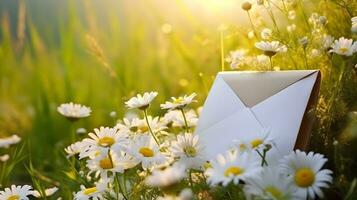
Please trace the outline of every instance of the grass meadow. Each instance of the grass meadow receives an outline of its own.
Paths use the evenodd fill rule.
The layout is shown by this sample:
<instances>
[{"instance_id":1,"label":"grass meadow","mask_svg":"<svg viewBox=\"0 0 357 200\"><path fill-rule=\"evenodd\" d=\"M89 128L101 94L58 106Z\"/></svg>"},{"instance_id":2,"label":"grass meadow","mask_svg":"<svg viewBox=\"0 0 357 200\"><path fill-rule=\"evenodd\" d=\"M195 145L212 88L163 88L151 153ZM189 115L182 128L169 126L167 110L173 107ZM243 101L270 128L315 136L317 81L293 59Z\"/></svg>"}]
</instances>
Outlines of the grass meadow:
<instances>
[{"instance_id":1,"label":"grass meadow","mask_svg":"<svg viewBox=\"0 0 357 200\"><path fill-rule=\"evenodd\" d=\"M253 57L263 53L253 45L262 40L261 32L265 28L271 29L269 40L277 40L288 46L288 51L273 58L275 70L321 69L322 81L318 107L314 112L317 117L312 134L309 150L322 153L329 159L327 166L334 171L333 185L325 193L326 199L356 199L357 167L356 157L357 129L357 53L347 57L328 53L321 42L324 35L328 34L336 39L343 37L356 40L357 34L351 31L351 18L357 15L357 2L353 0L273 1L266 7L258 6L254 1L252 10L242 10L240 0L109 0L105 1L83 0L45 0L1 0L0 5L0 137L16 134L22 138L22 142L7 149L0 149L0 154L10 154L10 160L0 163L0 188L15 184L29 184L43 187L56 186L61 189L51 198L70 199L72 192L78 190L76 175L71 169L63 149L71 143L71 132L83 127L89 132L99 126L114 126L117 120L129 115L142 113L126 109L124 103L138 93L156 90L159 94L151 107L151 112L160 115L164 113L158 105L173 96L196 93L198 102L192 105L195 109L202 106L217 72L235 70L268 70L269 65L263 65L247 62L235 69L225 60L231 50L245 49L247 56ZM90 106L93 111L90 117L71 123L58 113L56 109L60 104L71 101ZM326 21L321 24L316 23L311 15L323 16ZM308 41L305 47L300 39L306 36ZM289 10L294 10L296 17L290 16Z\"/></svg>"}]
</instances>

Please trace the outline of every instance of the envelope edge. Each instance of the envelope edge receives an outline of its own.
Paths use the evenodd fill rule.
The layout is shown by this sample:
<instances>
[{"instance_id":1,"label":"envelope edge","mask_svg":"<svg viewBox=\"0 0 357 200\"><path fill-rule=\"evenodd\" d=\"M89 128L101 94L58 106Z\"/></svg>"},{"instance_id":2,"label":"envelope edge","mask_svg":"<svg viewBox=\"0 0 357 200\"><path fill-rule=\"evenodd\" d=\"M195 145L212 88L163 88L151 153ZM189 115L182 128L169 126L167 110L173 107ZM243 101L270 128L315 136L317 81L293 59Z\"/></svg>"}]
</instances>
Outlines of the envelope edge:
<instances>
[{"instance_id":1,"label":"envelope edge","mask_svg":"<svg viewBox=\"0 0 357 200\"><path fill-rule=\"evenodd\" d=\"M294 149L307 150L309 145L311 135L311 131L313 127L314 123L316 119L315 110L317 105L321 81L321 74L320 70L316 70L318 74L313 87L311 91L310 95L303 117L297 137L294 147Z\"/></svg>"}]
</instances>

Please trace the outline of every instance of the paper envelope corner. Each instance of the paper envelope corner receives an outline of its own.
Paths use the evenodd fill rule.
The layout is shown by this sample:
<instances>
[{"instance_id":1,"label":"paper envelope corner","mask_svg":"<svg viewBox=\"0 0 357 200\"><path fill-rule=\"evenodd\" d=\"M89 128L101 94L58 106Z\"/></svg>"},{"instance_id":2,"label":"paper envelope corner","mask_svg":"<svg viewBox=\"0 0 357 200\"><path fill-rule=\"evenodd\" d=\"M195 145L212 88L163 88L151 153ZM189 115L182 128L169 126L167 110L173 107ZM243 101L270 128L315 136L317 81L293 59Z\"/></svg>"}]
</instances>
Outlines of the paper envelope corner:
<instances>
[{"instance_id":1,"label":"paper envelope corner","mask_svg":"<svg viewBox=\"0 0 357 200\"><path fill-rule=\"evenodd\" d=\"M254 131L267 127L271 128L272 136L276 138L278 154L284 155L295 148L306 149L309 139L314 117L309 111L315 107L318 95L320 82L320 72L317 70L303 70L301 71L259 72L228 72L218 73L203 107L199 121L195 132L199 135L209 151L209 157L213 157L232 146L231 142L236 139L248 139L254 137ZM264 91L260 95L254 96L254 89ZM269 80L272 82L270 86L263 82ZM253 132L240 133L239 130L251 131ZM256 127L247 128L246 123ZM245 117L251 121L241 121ZM253 95L248 92L252 91ZM235 121L235 117L239 121Z\"/></svg>"}]
</instances>

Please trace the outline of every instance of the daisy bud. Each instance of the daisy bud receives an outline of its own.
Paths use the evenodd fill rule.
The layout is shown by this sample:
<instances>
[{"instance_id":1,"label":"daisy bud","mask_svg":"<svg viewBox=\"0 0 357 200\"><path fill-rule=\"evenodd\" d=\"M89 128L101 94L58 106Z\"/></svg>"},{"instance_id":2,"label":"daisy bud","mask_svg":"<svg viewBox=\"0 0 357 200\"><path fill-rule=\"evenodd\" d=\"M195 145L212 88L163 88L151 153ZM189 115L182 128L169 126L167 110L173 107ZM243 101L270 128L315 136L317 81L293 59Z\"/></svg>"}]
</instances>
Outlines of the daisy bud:
<instances>
[{"instance_id":1,"label":"daisy bud","mask_svg":"<svg viewBox=\"0 0 357 200\"><path fill-rule=\"evenodd\" d=\"M244 2L241 7L242 7L243 10L248 11L252 8L252 4L248 2Z\"/></svg>"},{"instance_id":2,"label":"daisy bud","mask_svg":"<svg viewBox=\"0 0 357 200\"><path fill-rule=\"evenodd\" d=\"M357 35L357 16L356 16L352 18L351 19L352 24L351 29L352 33L356 33Z\"/></svg>"},{"instance_id":3,"label":"daisy bud","mask_svg":"<svg viewBox=\"0 0 357 200\"><path fill-rule=\"evenodd\" d=\"M110 112L109 116L110 114L110 117L114 118L118 115L117 114L115 111L111 111L113 112Z\"/></svg>"},{"instance_id":4,"label":"daisy bud","mask_svg":"<svg viewBox=\"0 0 357 200\"><path fill-rule=\"evenodd\" d=\"M319 19L319 23L322 25L326 25L327 23L327 18L324 16L320 16Z\"/></svg>"},{"instance_id":5,"label":"daisy bud","mask_svg":"<svg viewBox=\"0 0 357 200\"><path fill-rule=\"evenodd\" d=\"M87 130L84 128L78 128L76 131L77 134L79 135L87 133Z\"/></svg>"},{"instance_id":6,"label":"daisy bud","mask_svg":"<svg viewBox=\"0 0 357 200\"><path fill-rule=\"evenodd\" d=\"M296 12L294 10L290 10L288 13L288 17L290 20L294 20L296 17Z\"/></svg>"},{"instance_id":7,"label":"daisy bud","mask_svg":"<svg viewBox=\"0 0 357 200\"><path fill-rule=\"evenodd\" d=\"M287 31L290 32L294 32L296 29L296 25L294 24L289 25L287 27Z\"/></svg>"},{"instance_id":8,"label":"daisy bud","mask_svg":"<svg viewBox=\"0 0 357 200\"><path fill-rule=\"evenodd\" d=\"M311 51L311 55L312 57L316 57L320 55L320 51L316 49L312 49Z\"/></svg>"},{"instance_id":9,"label":"daisy bud","mask_svg":"<svg viewBox=\"0 0 357 200\"><path fill-rule=\"evenodd\" d=\"M247 35L249 39L253 39L255 36L254 35L254 31L252 30L253 31L249 31Z\"/></svg>"},{"instance_id":10,"label":"daisy bud","mask_svg":"<svg viewBox=\"0 0 357 200\"><path fill-rule=\"evenodd\" d=\"M270 150L272 147L272 145L270 144L265 144L265 148L264 151L266 151L266 152Z\"/></svg>"},{"instance_id":11,"label":"daisy bud","mask_svg":"<svg viewBox=\"0 0 357 200\"><path fill-rule=\"evenodd\" d=\"M257 0L257 5L263 5L264 4L264 0Z\"/></svg>"},{"instance_id":12,"label":"daisy bud","mask_svg":"<svg viewBox=\"0 0 357 200\"><path fill-rule=\"evenodd\" d=\"M306 36L304 37L299 39L299 42L305 50L306 46L307 47L309 41L307 37Z\"/></svg>"}]
</instances>

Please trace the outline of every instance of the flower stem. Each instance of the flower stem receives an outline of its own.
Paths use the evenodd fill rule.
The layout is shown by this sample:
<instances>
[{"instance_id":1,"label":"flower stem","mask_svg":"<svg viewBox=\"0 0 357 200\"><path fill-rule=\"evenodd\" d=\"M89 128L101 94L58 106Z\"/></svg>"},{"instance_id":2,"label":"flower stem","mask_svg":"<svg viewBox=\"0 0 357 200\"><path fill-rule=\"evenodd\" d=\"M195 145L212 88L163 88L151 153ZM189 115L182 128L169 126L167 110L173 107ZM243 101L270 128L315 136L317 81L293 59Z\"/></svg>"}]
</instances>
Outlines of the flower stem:
<instances>
[{"instance_id":1,"label":"flower stem","mask_svg":"<svg viewBox=\"0 0 357 200\"><path fill-rule=\"evenodd\" d=\"M261 164L261 166L265 166L264 165L268 166L268 164L266 160L266 150L265 152L264 150L262 155L261 152L258 150L256 150L256 151L262 159Z\"/></svg>"},{"instance_id":2,"label":"flower stem","mask_svg":"<svg viewBox=\"0 0 357 200\"><path fill-rule=\"evenodd\" d=\"M150 134L151 134L158 146L160 146L158 141L153 132L149 123L148 117L147 114L147 109L142 110L144 111L144 115L147 125L149 129Z\"/></svg>"},{"instance_id":3,"label":"flower stem","mask_svg":"<svg viewBox=\"0 0 357 200\"><path fill-rule=\"evenodd\" d=\"M267 1L268 5L268 8L264 6L267 11L268 14L272 20L273 23L278 35L280 35L280 33L275 17L271 7L270 1Z\"/></svg>"},{"instance_id":4,"label":"flower stem","mask_svg":"<svg viewBox=\"0 0 357 200\"><path fill-rule=\"evenodd\" d=\"M70 126L71 138L71 143L75 143L77 138L76 133L75 126L74 122L70 122Z\"/></svg>"},{"instance_id":5,"label":"flower stem","mask_svg":"<svg viewBox=\"0 0 357 200\"><path fill-rule=\"evenodd\" d=\"M192 171L193 170L189 169L189 176L190 186L193 193L194 191L194 189L192 175Z\"/></svg>"},{"instance_id":6,"label":"flower stem","mask_svg":"<svg viewBox=\"0 0 357 200\"><path fill-rule=\"evenodd\" d=\"M185 124L186 132L189 132L189 128L186 116L184 111L182 107L180 110L182 114Z\"/></svg>"},{"instance_id":7,"label":"flower stem","mask_svg":"<svg viewBox=\"0 0 357 200\"><path fill-rule=\"evenodd\" d=\"M115 173L115 182L117 186L120 193L122 193L123 198L126 200L128 200L128 199L124 193L124 192L120 185L118 173ZM119 199L119 193L117 193L117 199Z\"/></svg>"},{"instance_id":8,"label":"flower stem","mask_svg":"<svg viewBox=\"0 0 357 200\"><path fill-rule=\"evenodd\" d=\"M223 32L225 31L221 30L220 31L220 42L221 58L221 71L225 71L224 55L224 34Z\"/></svg>"},{"instance_id":9,"label":"flower stem","mask_svg":"<svg viewBox=\"0 0 357 200\"><path fill-rule=\"evenodd\" d=\"M272 56L269 56L270 64L270 69L268 70L272 71L273 69L273 63Z\"/></svg>"},{"instance_id":10,"label":"flower stem","mask_svg":"<svg viewBox=\"0 0 357 200\"><path fill-rule=\"evenodd\" d=\"M121 192L125 200L127 200L128 199L124 193L120 185L118 174L119 173L113 172L115 174L114 176L116 188L116 195L117 199L119 199L119 195ZM112 166L114 166L114 164L111 154L111 150L108 151L108 156L110 160Z\"/></svg>"},{"instance_id":11,"label":"flower stem","mask_svg":"<svg viewBox=\"0 0 357 200\"><path fill-rule=\"evenodd\" d=\"M307 49L303 48L304 56L304 61L306 69L310 68L308 66L307 57L306 50Z\"/></svg>"},{"instance_id":12,"label":"flower stem","mask_svg":"<svg viewBox=\"0 0 357 200\"><path fill-rule=\"evenodd\" d=\"M252 21L249 11L247 11L247 14L251 25L254 33L254 35L257 39L258 38L257 33L255 29L255 27Z\"/></svg>"}]
</instances>

